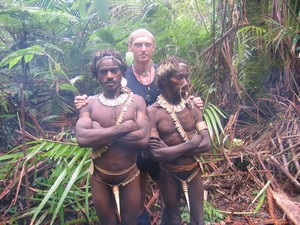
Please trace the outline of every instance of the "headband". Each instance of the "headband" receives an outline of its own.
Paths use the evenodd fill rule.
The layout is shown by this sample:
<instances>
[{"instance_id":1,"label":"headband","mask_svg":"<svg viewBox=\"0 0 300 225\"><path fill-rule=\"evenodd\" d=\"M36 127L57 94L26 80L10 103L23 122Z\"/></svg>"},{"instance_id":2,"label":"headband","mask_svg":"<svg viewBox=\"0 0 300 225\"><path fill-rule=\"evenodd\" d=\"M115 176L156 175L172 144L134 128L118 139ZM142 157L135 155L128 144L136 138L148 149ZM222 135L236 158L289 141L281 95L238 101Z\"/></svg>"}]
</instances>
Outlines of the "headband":
<instances>
[{"instance_id":1,"label":"headband","mask_svg":"<svg viewBox=\"0 0 300 225\"><path fill-rule=\"evenodd\" d=\"M96 61L95 66L95 70L97 70L98 66L102 61L107 59L111 59L119 64L119 67L121 65L121 61L116 58L113 56L105 56L100 58Z\"/></svg>"}]
</instances>

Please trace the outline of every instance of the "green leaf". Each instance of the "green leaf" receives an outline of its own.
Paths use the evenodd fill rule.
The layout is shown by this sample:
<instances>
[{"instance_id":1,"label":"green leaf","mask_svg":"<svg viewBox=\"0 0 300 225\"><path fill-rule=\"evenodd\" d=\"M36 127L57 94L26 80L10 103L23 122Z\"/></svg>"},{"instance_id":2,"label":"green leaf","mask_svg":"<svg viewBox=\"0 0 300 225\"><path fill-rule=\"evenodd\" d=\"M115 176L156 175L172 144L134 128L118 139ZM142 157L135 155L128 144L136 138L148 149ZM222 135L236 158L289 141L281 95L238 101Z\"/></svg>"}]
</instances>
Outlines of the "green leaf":
<instances>
[{"instance_id":1,"label":"green leaf","mask_svg":"<svg viewBox=\"0 0 300 225\"><path fill-rule=\"evenodd\" d=\"M86 152L83 158L80 163L76 168L76 169L73 174L68 184L63 193L60 197L60 201L58 203L56 207L56 209L52 217L51 225L54 221L58 212L62 205L65 199L71 188L75 182L86 160L89 156L89 152ZM76 153L79 155L80 155L80 152Z\"/></svg>"},{"instance_id":2,"label":"green leaf","mask_svg":"<svg viewBox=\"0 0 300 225\"><path fill-rule=\"evenodd\" d=\"M215 119L215 121L217 124L222 133L224 133L223 127L221 123L220 118L215 109L216 108L214 108L210 106L208 106L213 115Z\"/></svg>"},{"instance_id":3,"label":"green leaf","mask_svg":"<svg viewBox=\"0 0 300 225\"><path fill-rule=\"evenodd\" d=\"M74 86L71 84L66 84L68 83L64 84L61 84L60 86L60 90L63 90L70 91L77 94L78 93L79 93L78 89Z\"/></svg>"},{"instance_id":4,"label":"green leaf","mask_svg":"<svg viewBox=\"0 0 300 225\"><path fill-rule=\"evenodd\" d=\"M24 56L18 56L14 58L9 62L9 69L10 69L16 65L22 58Z\"/></svg>"},{"instance_id":5,"label":"green leaf","mask_svg":"<svg viewBox=\"0 0 300 225\"><path fill-rule=\"evenodd\" d=\"M72 167L81 155L81 154L84 149L81 149L74 157L70 163L69 163L67 168L66 168L61 172L59 176L56 180L54 184L53 184L48 192L38 207L35 211L31 221L30 224L30 225L37 224L35 223L34 222L38 215L42 210L44 206L48 201L54 194L54 193L57 189L61 183L64 179L67 174L67 170Z\"/></svg>"},{"instance_id":6,"label":"green leaf","mask_svg":"<svg viewBox=\"0 0 300 225\"><path fill-rule=\"evenodd\" d=\"M26 63L28 63L32 60L33 56L33 54L28 54L30 55L25 55L24 58Z\"/></svg>"},{"instance_id":7,"label":"green leaf","mask_svg":"<svg viewBox=\"0 0 300 225\"><path fill-rule=\"evenodd\" d=\"M47 143L46 141L42 141L39 145L38 143L37 145L32 147L33 149L33 151L28 154L26 158L26 161L30 160L31 158L35 156L38 152L42 150Z\"/></svg>"},{"instance_id":8,"label":"green leaf","mask_svg":"<svg viewBox=\"0 0 300 225\"><path fill-rule=\"evenodd\" d=\"M209 132L211 137L215 136L214 135L214 132L213 131L211 122L207 114L203 114L204 119L207 125L208 129Z\"/></svg>"},{"instance_id":9,"label":"green leaf","mask_svg":"<svg viewBox=\"0 0 300 225\"><path fill-rule=\"evenodd\" d=\"M205 114L203 115L207 116L205 118L206 123L208 119L209 120L213 131L214 131L214 135L217 139L218 143L220 144L219 130L218 129L216 120L214 116L214 115L209 108L205 108Z\"/></svg>"},{"instance_id":10,"label":"green leaf","mask_svg":"<svg viewBox=\"0 0 300 225\"><path fill-rule=\"evenodd\" d=\"M44 51L42 47L38 45L35 45L28 48L22 49L21 49L11 53L4 58L0 63L0 67L9 64L9 68L12 68L23 56L30 55L45 55ZM29 60L30 56L29 57L27 60Z\"/></svg>"},{"instance_id":11,"label":"green leaf","mask_svg":"<svg viewBox=\"0 0 300 225\"><path fill-rule=\"evenodd\" d=\"M104 0L94 0L95 8L98 15L99 19L105 21L103 22L108 22L109 15L108 11L108 7L106 1Z\"/></svg>"},{"instance_id":12,"label":"green leaf","mask_svg":"<svg viewBox=\"0 0 300 225\"><path fill-rule=\"evenodd\" d=\"M103 41L112 45L113 46L117 45L116 44L116 42L112 33L112 32L109 31L105 29L100 29L102 30L98 30L96 33L101 39Z\"/></svg>"}]
</instances>

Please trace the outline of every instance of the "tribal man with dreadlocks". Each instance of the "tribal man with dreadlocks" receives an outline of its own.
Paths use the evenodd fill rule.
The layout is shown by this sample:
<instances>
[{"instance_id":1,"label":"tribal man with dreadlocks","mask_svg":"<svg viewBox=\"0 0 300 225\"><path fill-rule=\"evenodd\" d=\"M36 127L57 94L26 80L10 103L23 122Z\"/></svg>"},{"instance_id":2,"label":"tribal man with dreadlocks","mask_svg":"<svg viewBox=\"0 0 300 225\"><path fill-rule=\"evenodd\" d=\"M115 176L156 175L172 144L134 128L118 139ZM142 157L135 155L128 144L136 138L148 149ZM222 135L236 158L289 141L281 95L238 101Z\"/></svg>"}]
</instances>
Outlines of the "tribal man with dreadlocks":
<instances>
[{"instance_id":1,"label":"tribal man with dreadlocks","mask_svg":"<svg viewBox=\"0 0 300 225\"><path fill-rule=\"evenodd\" d=\"M136 225L138 211L140 204L140 196L139 171L136 165L137 154L137 150L147 146L149 137L149 128L146 104L143 98L132 93L130 89L122 87L121 83L123 75L126 71L127 65L124 59L120 53L112 49L108 49L97 52L94 56L91 66L92 74L101 85L103 93L88 98L88 104L80 110L80 114L79 119L76 125L76 135L78 142L81 147L92 147L90 172L91 174L91 188L93 203L102 225Z\"/></svg>"},{"instance_id":2,"label":"tribal man with dreadlocks","mask_svg":"<svg viewBox=\"0 0 300 225\"><path fill-rule=\"evenodd\" d=\"M161 62L157 70L157 82L161 93L155 103L148 107L150 126L150 138L149 142L150 154L152 157L160 162L160 189L165 206L162 215L162 225L181 225L180 201L182 192L184 194L190 213L190 225L204 225L203 206L203 187L201 175L201 165L197 157L199 154L210 150L211 146L209 134L201 112L188 98L188 94L190 75L190 67L187 61L174 56L172 56Z\"/></svg>"}]
</instances>

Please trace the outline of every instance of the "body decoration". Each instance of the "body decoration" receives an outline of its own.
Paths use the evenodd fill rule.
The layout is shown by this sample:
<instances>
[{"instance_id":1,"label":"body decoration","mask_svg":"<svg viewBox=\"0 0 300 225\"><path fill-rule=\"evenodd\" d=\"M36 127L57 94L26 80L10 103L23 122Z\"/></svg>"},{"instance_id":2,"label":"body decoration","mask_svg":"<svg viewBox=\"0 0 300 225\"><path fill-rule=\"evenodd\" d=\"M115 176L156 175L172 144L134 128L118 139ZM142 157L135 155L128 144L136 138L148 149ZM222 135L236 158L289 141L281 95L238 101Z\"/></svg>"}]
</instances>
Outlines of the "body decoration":
<instances>
[{"instance_id":1,"label":"body decoration","mask_svg":"<svg viewBox=\"0 0 300 225\"><path fill-rule=\"evenodd\" d=\"M168 164L160 164L161 168L165 171L172 174L179 182L180 180L181 185L184 195L185 196L189 211L190 211L189 197L188 192L188 183L190 183L196 176L201 170L200 166L201 165L197 162L194 163L189 165L181 166L183 165L179 166ZM174 173L179 172L185 172L193 170L193 169L197 167L199 167L195 170L194 170L192 174L190 174L188 178L184 180L175 175Z\"/></svg>"},{"instance_id":2,"label":"body decoration","mask_svg":"<svg viewBox=\"0 0 300 225\"><path fill-rule=\"evenodd\" d=\"M98 97L98 98L101 103L105 106L112 107L118 106L122 104L128 99L128 95L130 94L126 93L121 93L117 98L113 99L106 98L103 93Z\"/></svg>"},{"instance_id":3,"label":"body decoration","mask_svg":"<svg viewBox=\"0 0 300 225\"><path fill-rule=\"evenodd\" d=\"M179 104L177 105L173 105L169 104L167 100L161 95L160 94L157 98L157 102L158 102L160 106L167 110L167 111L170 115L173 112L180 112L184 109L186 108L187 104L192 105L188 102L191 100L186 100L182 98Z\"/></svg>"},{"instance_id":4,"label":"body decoration","mask_svg":"<svg viewBox=\"0 0 300 225\"><path fill-rule=\"evenodd\" d=\"M121 112L116 121L115 125L118 125L122 123L126 112L128 109L128 108L133 101L133 93L130 91L128 95L124 105ZM101 155L109 149L112 143L108 143L108 144L96 151L92 151L91 154L92 161L91 161L92 163L94 158L95 159L99 157L101 157ZM92 175L93 173L93 171L89 171L91 172ZM93 169L94 167L90 168Z\"/></svg>"},{"instance_id":5,"label":"body decoration","mask_svg":"<svg viewBox=\"0 0 300 225\"><path fill-rule=\"evenodd\" d=\"M157 100L158 104L168 112L176 128L183 140L183 141L187 142L189 139L178 118L175 113L176 112L175 109L176 106L171 105L162 95L159 95ZM177 177L181 182L182 189L186 199L186 201L190 212L189 196L188 195L188 188L187 184L198 174L201 169L201 163L197 157L196 156L192 157L195 159L196 163L195 165L199 164L199 169L197 170L195 170L194 174L193 172L187 180L182 180ZM189 103L187 102L190 100L183 100L182 98L181 102L185 101L185 105ZM185 107L184 108L179 111L179 112L183 110ZM173 175L176 177L174 174Z\"/></svg>"},{"instance_id":6,"label":"body decoration","mask_svg":"<svg viewBox=\"0 0 300 225\"><path fill-rule=\"evenodd\" d=\"M106 175L115 176L122 175L129 172L130 171L135 167L136 167L136 163L135 163L127 169L120 171L112 171L114 172L106 170L96 165L94 165L95 169L100 172Z\"/></svg>"},{"instance_id":7,"label":"body decoration","mask_svg":"<svg viewBox=\"0 0 300 225\"><path fill-rule=\"evenodd\" d=\"M96 72L98 68L100 63L105 60L108 59L113 59L111 60L115 61L120 65L122 64L121 61L114 56L106 56L99 58L96 62L94 68L94 69Z\"/></svg>"},{"instance_id":8,"label":"body decoration","mask_svg":"<svg viewBox=\"0 0 300 225\"><path fill-rule=\"evenodd\" d=\"M183 172L190 171L197 167L198 165L199 167L199 163L198 162L194 162L194 163L187 165L177 165L165 163L160 163L161 165L164 169L166 171L174 173L175 172Z\"/></svg>"},{"instance_id":9,"label":"body decoration","mask_svg":"<svg viewBox=\"0 0 300 225\"><path fill-rule=\"evenodd\" d=\"M196 125L195 126L198 133L202 130L207 129L208 129L208 128L205 121L203 121L196 123Z\"/></svg>"},{"instance_id":10,"label":"body decoration","mask_svg":"<svg viewBox=\"0 0 300 225\"><path fill-rule=\"evenodd\" d=\"M136 172L136 173L129 177L128 177L118 184L112 184L105 182L98 178L96 178L92 176L90 177L93 179L112 188L113 193L117 208L117 214L120 221L121 221L120 206L120 194L119 187L121 186L125 186L136 179L139 176L140 172L137 168L136 165L136 163L134 163L134 164L127 169L126 169L122 171L111 171L105 170L95 165L94 166L96 170L102 173L107 175L116 176L124 174L129 172L135 168L138 170Z\"/></svg>"}]
</instances>

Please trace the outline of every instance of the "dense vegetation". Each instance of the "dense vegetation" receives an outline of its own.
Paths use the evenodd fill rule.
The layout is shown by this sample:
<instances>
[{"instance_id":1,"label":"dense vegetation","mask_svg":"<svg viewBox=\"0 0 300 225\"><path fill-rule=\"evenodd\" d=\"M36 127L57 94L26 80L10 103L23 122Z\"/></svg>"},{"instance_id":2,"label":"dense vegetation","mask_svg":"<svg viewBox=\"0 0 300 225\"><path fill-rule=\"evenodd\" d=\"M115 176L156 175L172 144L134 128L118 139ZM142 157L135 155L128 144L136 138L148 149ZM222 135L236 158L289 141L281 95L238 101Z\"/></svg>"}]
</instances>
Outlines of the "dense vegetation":
<instances>
[{"instance_id":1,"label":"dense vegetation","mask_svg":"<svg viewBox=\"0 0 300 225\"><path fill-rule=\"evenodd\" d=\"M240 168L245 169L249 164L258 171L267 164L268 168L276 167L276 181L290 183L294 187L299 188L299 155L300 75L299 59L300 55L300 4L298 0L257 0L253 1L239 0L194 0L133 0L129 1L81 0L0 0L0 151L0 221L8 221L12 224L36 224L48 222L59 224L87 223L94 224L96 214L91 206L87 168L89 163L89 149L79 149L74 138L74 127L77 117L77 113L73 105L74 96L78 94L94 94L100 91L91 78L88 65L94 50L110 47L118 49L125 55L127 51L127 37L134 29L145 27L155 35L157 45L154 61L158 62L166 56L174 54L187 59L193 64L193 94L200 96L205 100L205 118L214 136L214 145L213 154L202 157L205 174L214 174L219 166L226 162L229 169L235 172L235 179L240 181L240 175L236 170ZM271 175L259 175L255 183L257 194L251 205L256 213L264 202L266 191L272 180ZM208 202L206 208L209 222L223 217ZM231 155L238 156L238 165L231 162ZM261 201L254 205L257 198ZM272 181L273 189L276 185Z\"/></svg>"}]
</instances>

